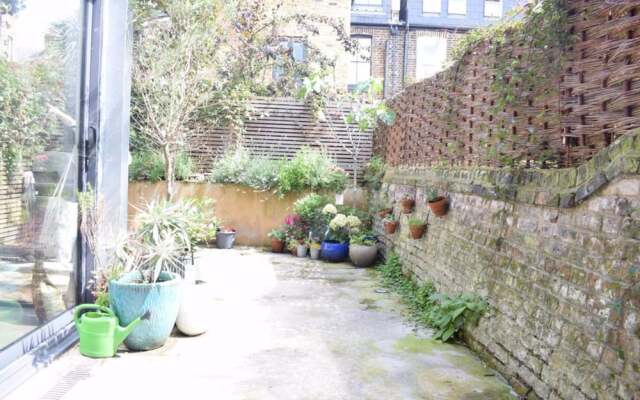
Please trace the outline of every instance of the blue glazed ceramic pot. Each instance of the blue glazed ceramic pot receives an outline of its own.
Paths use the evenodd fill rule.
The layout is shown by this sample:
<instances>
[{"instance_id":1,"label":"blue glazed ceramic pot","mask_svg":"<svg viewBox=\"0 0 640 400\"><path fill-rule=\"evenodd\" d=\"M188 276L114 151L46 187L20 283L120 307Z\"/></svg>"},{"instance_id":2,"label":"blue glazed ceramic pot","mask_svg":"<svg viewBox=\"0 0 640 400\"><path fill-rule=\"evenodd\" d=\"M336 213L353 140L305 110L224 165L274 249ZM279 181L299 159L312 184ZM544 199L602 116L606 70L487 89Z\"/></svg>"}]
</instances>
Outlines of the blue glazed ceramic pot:
<instances>
[{"instance_id":1,"label":"blue glazed ceramic pot","mask_svg":"<svg viewBox=\"0 0 640 400\"><path fill-rule=\"evenodd\" d=\"M321 255L322 259L332 262L340 262L344 261L348 258L349 252L349 244L332 241L323 241L321 245Z\"/></svg>"},{"instance_id":2,"label":"blue glazed ceramic pot","mask_svg":"<svg viewBox=\"0 0 640 400\"><path fill-rule=\"evenodd\" d=\"M146 311L150 311L150 319L141 321L124 341L126 347L132 350L151 350L162 346L170 334L177 319L181 298L182 280L177 274L166 272L161 273L158 282L152 284L144 283L137 283L142 275L138 271L124 274L121 278L109 282L109 292L111 307L118 318L121 326L127 326L135 319L143 315Z\"/></svg>"}]
</instances>

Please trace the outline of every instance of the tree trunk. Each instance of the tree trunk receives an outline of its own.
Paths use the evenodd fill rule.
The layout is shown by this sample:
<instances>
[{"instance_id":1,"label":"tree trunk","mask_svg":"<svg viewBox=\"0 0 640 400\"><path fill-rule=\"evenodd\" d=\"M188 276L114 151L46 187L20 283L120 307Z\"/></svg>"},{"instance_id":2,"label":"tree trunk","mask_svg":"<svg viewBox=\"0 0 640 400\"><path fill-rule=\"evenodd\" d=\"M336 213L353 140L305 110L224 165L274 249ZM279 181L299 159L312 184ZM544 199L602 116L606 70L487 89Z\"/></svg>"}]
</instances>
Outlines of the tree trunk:
<instances>
[{"instance_id":1,"label":"tree trunk","mask_svg":"<svg viewBox=\"0 0 640 400\"><path fill-rule=\"evenodd\" d=\"M165 145L163 148L163 153L165 164L165 169L166 195L166 200L170 202L173 200L175 192L175 186L174 163L174 155L171 150L169 145Z\"/></svg>"}]
</instances>

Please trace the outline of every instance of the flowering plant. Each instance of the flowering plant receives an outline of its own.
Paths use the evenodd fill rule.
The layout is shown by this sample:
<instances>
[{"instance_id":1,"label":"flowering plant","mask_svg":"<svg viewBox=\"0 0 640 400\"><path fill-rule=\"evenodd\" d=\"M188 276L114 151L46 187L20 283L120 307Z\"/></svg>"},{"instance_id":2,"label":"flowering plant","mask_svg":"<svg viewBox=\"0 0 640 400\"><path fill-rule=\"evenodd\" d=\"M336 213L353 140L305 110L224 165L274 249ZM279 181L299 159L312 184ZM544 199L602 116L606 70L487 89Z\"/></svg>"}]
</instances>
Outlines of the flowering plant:
<instances>
[{"instance_id":1,"label":"flowering plant","mask_svg":"<svg viewBox=\"0 0 640 400\"><path fill-rule=\"evenodd\" d=\"M334 204L328 204L322 209L322 213L325 215L336 215L338 211Z\"/></svg>"},{"instance_id":2,"label":"flowering plant","mask_svg":"<svg viewBox=\"0 0 640 400\"><path fill-rule=\"evenodd\" d=\"M289 214L285 219L285 228L286 236L297 241L305 240L308 233L308 227L302 220L299 215L295 214Z\"/></svg>"},{"instance_id":3,"label":"flowering plant","mask_svg":"<svg viewBox=\"0 0 640 400\"><path fill-rule=\"evenodd\" d=\"M358 231L362 223L358 217L353 215L347 216L343 214L336 214L329 223L329 228L326 236L328 240L334 240L343 243L348 242L350 235L360 232Z\"/></svg>"}]
</instances>

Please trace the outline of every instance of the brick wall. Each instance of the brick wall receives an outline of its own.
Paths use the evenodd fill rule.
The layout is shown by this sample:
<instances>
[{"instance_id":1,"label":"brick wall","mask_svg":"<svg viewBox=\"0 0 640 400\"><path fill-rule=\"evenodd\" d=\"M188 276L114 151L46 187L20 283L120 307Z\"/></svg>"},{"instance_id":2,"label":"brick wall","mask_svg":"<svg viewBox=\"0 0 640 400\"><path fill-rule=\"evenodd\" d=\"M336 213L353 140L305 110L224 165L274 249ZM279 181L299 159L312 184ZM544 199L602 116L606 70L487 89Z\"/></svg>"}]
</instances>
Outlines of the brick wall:
<instances>
[{"instance_id":1,"label":"brick wall","mask_svg":"<svg viewBox=\"0 0 640 400\"><path fill-rule=\"evenodd\" d=\"M397 204L394 211L401 222L398 234L382 236L386 247L399 253L407 271L421 281L431 281L444 293L472 292L485 296L492 308L477 325L465 327L465 340L508 379L519 393L529 399L638 399L640 387L640 136L639 132L621 139L578 168L510 171L487 168L466 168L396 169L388 172L378 198L396 204L403 194L415 196L417 207L413 214L428 219L426 236L416 241L408 237L407 215L400 215ZM425 206L425 194L431 188L449 198L450 212L443 218L434 217ZM382 234L381 220L376 219L376 230Z\"/></svg>"}]
</instances>

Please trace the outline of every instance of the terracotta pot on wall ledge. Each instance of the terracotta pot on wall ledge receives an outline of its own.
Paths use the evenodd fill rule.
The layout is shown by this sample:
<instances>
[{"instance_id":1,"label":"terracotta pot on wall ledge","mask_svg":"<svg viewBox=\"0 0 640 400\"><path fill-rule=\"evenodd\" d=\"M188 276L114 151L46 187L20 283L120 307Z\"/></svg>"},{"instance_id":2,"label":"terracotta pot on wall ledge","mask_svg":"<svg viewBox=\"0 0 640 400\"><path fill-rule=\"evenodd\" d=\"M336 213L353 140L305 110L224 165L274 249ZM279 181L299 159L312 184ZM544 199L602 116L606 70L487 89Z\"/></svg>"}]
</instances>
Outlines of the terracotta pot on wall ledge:
<instances>
[{"instance_id":1,"label":"terracotta pot on wall ledge","mask_svg":"<svg viewBox=\"0 0 640 400\"><path fill-rule=\"evenodd\" d=\"M427 202L428 205L434 215L441 217L447 214L449 206L448 200L444 196L439 196Z\"/></svg>"},{"instance_id":2,"label":"terracotta pot on wall ledge","mask_svg":"<svg viewBox=\"0 0 640 400\"><path fill-rule=\"evenodd\" d=\"M415 199L403 198L400 202L403 214L408 214L412 213L415 203Z\"/></svg>"},{"instance_id":3,"label":"terracotta pot on wall ledge","mask_svg":"<svg viewBox=\"0 0 640 400\"><path fill-rule=\"evenodd\" d=\"M410 232L410 236L414 239L421 239L424 234L426 230L427 225L426 224L422 224L420 225L410 225L409 228Z\"/></svg>"},{"instance_id":4,"label":"terracotta pot on wall ledge","mask_svg":"<svg viewBox=\"0 0 640 400\"><path fill-rule=\"evenodd\" d=\"M385 221L384 224L384 229L386 234L394 234L397 228L398 224L398 222L396 221Z\"/></svg>"}]
</instances>

